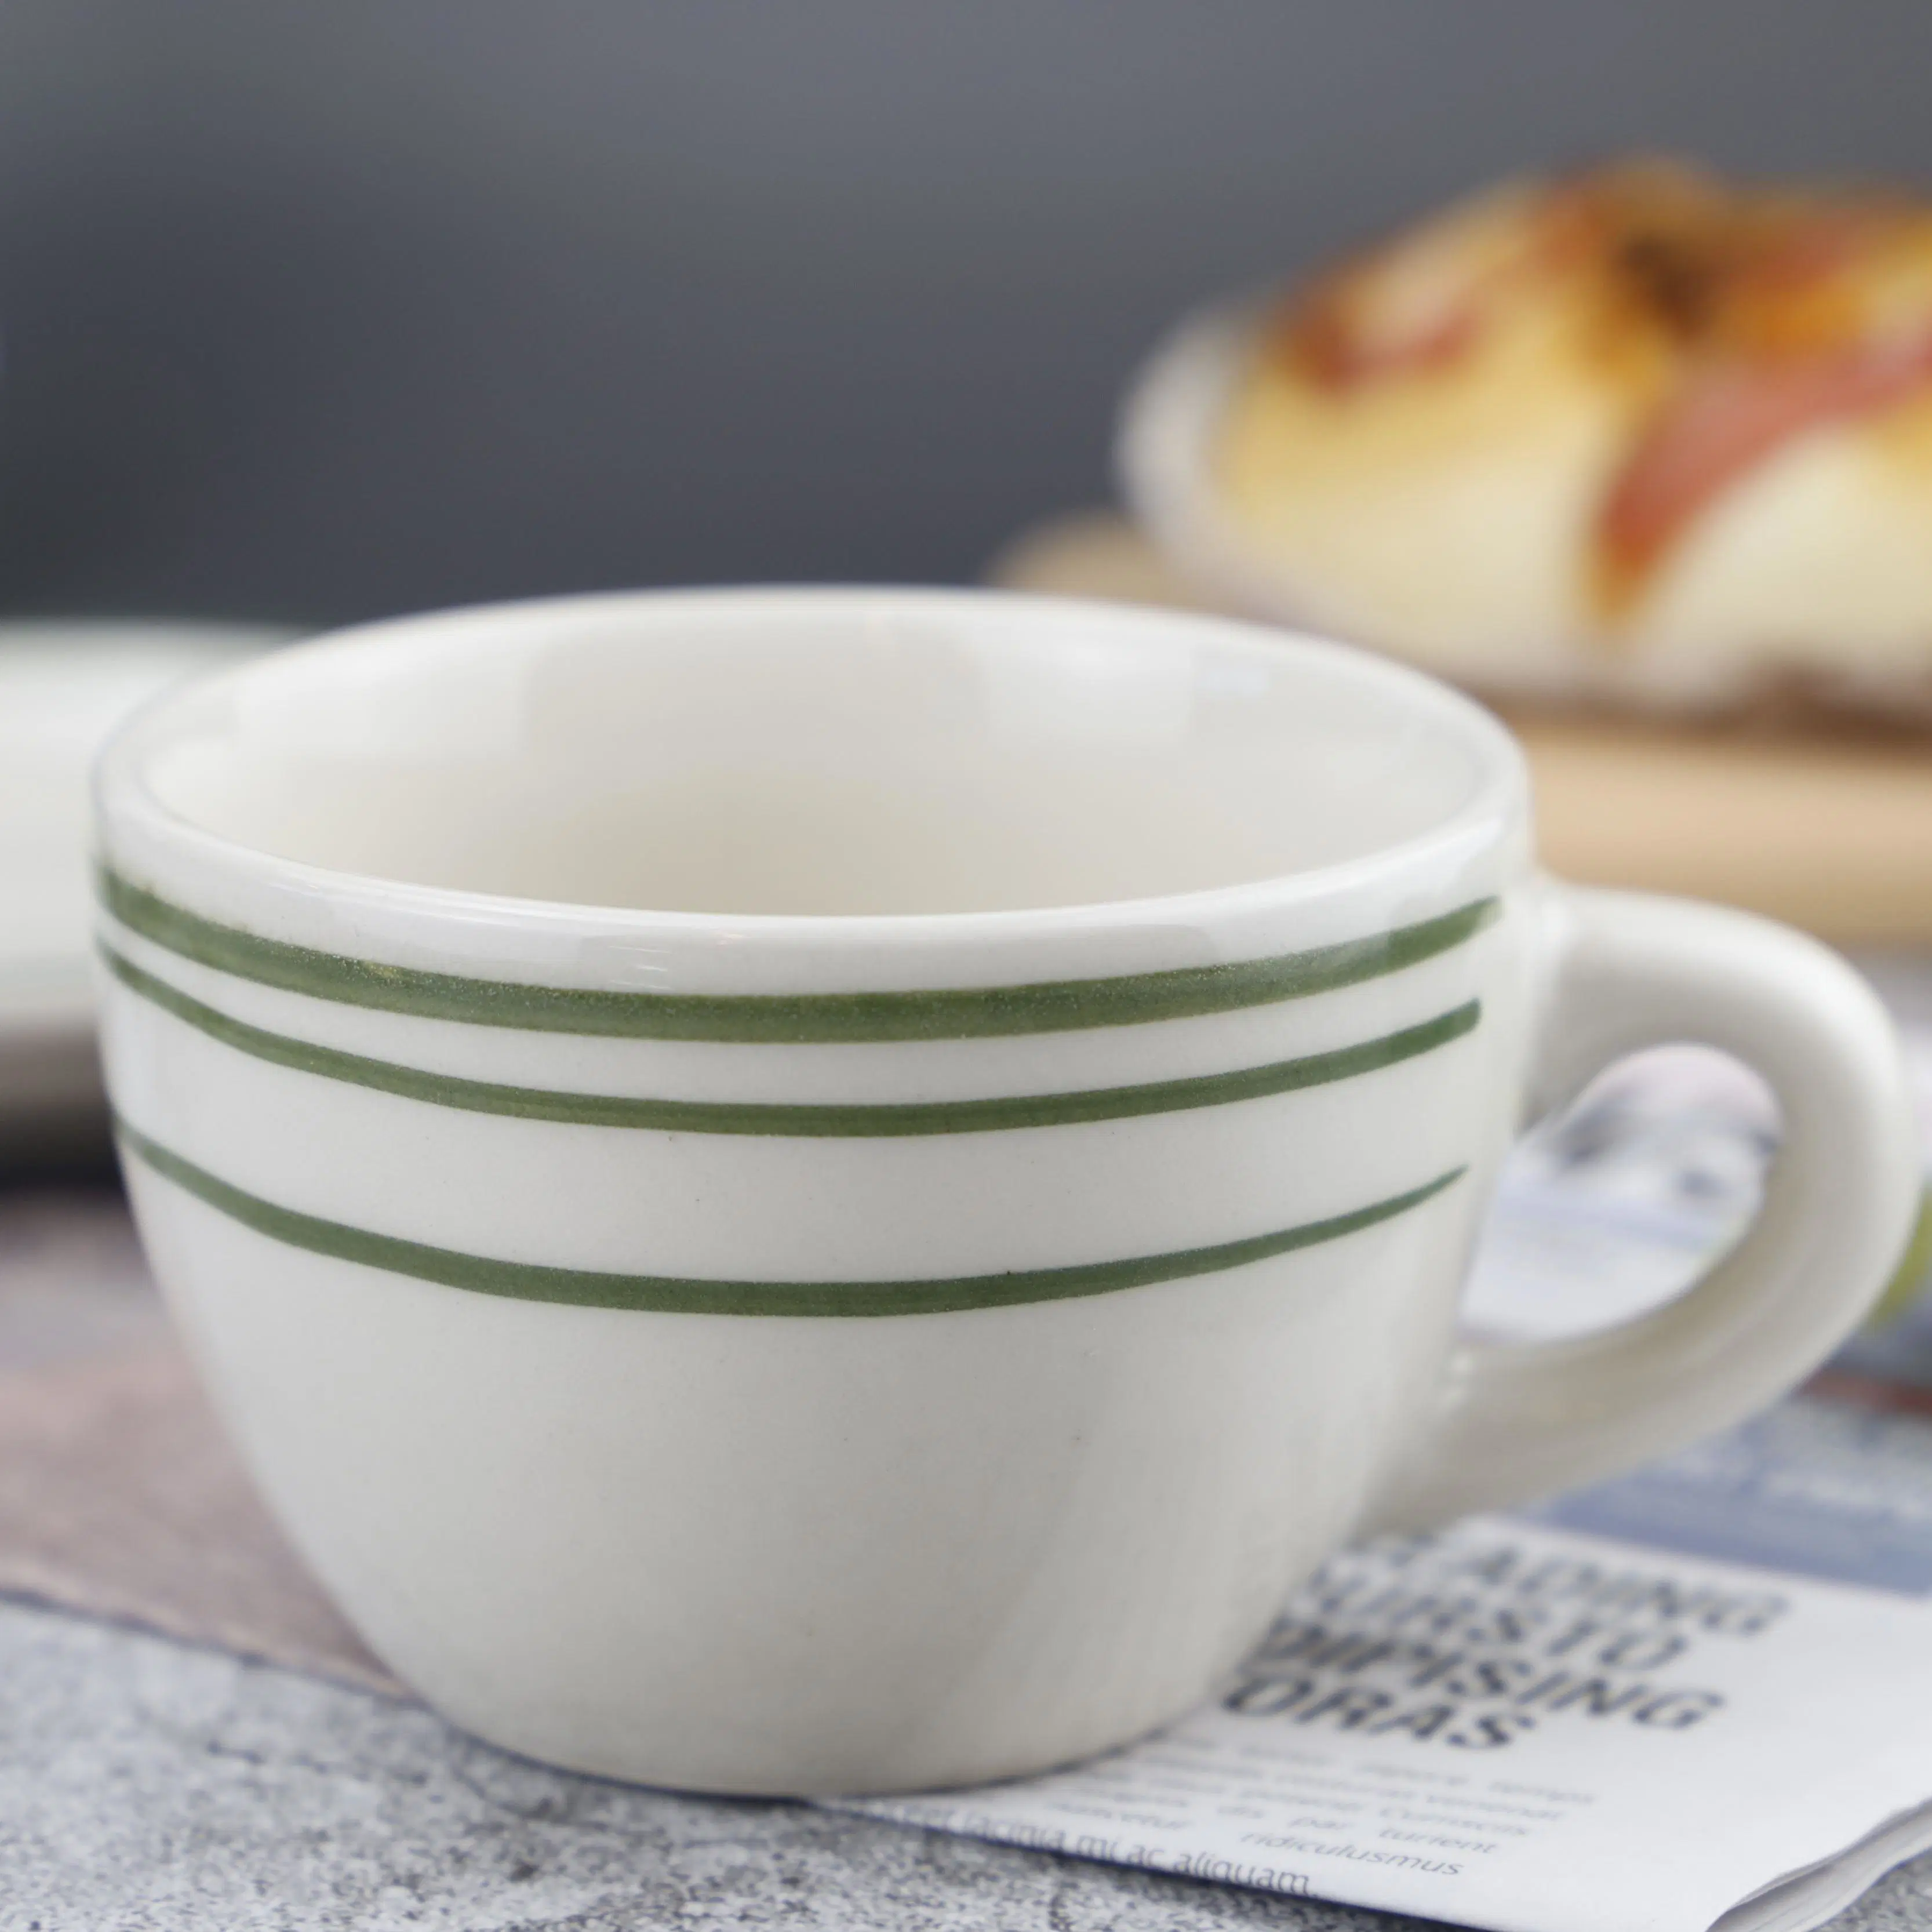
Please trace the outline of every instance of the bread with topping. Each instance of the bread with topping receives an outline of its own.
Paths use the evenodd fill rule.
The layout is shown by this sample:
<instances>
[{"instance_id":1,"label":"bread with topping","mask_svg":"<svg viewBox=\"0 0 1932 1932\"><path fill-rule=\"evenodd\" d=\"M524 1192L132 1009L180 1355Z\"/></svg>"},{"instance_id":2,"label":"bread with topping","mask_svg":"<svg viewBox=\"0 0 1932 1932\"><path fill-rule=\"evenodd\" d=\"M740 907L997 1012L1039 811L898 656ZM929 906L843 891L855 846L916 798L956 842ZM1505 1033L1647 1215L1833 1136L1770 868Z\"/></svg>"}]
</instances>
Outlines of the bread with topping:
<instances>
[{"instance_id":1,"label":"bread with topping","mask_svg":"<svg viewBox=\"0 0 1932 1932\"><path fill-rule=\"evenodd\" d=\"M1627 698L1668 707L1715 710L1780 689L1887 708L1932 707L1932 206L1903 194L1742 187L1672 161L1638 160L1492 188L1323 271L1221 334L1214 410L1198 416L1187 517L1257 600L1396 652L1480 689Z\"/></svg>"}]
</instances>

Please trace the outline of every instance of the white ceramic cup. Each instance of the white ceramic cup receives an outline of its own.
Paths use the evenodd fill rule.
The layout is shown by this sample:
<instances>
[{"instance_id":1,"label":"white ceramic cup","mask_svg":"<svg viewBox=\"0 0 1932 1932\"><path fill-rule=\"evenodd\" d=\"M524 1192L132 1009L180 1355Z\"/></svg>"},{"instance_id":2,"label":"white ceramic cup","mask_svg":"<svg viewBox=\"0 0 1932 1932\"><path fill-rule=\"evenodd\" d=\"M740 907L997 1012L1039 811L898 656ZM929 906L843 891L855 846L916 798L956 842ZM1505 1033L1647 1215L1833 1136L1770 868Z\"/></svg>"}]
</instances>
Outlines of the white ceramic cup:
<instances>
[{"instance_id":1,"label":"white ceramic cup","mask_svg":"<svg viewBox=\"0 0 1932 1932\"><path fill-rule=\"evenodd\" d=\"M624 1778L727 1792L874 1792L1035 1771L1128 1739L1185 1711L1256 1640L1290 1587L1342 1540L1594 1478L1737 1419L1800 1377L1859 1318L1902 1247L1916 1189L1905 1099L1888 1023L1859 980L1807 938L1712 908L1561 888L1533 872L1523 764L1501 726L1448 689L1364 653L1216 621L989 593L811 590L606 596L412 619L293 648L163 700L117 739L98 776L107 1064L129 1178L154 1268L262 1492L376 1653L459 1724L538 1758ZM1688 1036L1737 1053L1775 1088L1786 1130L1760 1219L1730 1259L1661 1312L1583 1341L1514 1346L1458 1336L1458 1294L1494 1168L1520 1121L1633 1048Z\"/></svg>"}]
</instances>

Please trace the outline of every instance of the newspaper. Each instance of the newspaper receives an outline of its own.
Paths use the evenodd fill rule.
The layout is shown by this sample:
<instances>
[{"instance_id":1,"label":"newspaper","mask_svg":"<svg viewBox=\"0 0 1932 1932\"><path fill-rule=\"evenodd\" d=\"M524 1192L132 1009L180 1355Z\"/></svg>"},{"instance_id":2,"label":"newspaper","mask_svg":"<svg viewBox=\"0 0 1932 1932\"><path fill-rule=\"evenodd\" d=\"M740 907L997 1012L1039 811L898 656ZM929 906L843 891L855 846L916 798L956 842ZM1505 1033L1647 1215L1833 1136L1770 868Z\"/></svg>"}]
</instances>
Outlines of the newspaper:
<instances>
[{"instance_id":1,"label":"newspaper","mask_svg":"<svg viewBox=\"0 0 1932 1932\"><path fill-rule=\"evenodd\" d=\"M1275 1891L1522 1932L1802 1932L1841 1910L1893 1864L1932 1844L1932 1294L1859 1336L1810 1390L1737 1430L1638 1472L1537 1508L1342 1552L1297 1594L1263 1646L1211 1705L1155 1739L1047 1778L853 1808L908 1822ZM1777 1129L1768 1096L1734 1064L1674 1048L1618 1069L1562 1123L1526 1144L1503 1181L1471 1293L1471 1320L1494 1331L1550 1336L1620 1319L1679 1288L1750 1220ZM1907 1036L1932 1148L1932 1030Z\"/></svg>"}]
</instances>

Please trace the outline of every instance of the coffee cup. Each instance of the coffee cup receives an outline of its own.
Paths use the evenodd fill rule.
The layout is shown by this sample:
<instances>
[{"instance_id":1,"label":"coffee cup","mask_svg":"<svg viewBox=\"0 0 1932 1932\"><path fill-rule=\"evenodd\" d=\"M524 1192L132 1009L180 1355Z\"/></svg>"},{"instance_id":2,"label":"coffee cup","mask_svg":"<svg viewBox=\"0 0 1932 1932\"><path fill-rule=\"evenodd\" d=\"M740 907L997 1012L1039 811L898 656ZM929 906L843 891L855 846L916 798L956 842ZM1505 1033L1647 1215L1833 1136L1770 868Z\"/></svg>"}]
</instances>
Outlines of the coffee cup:
<instances>
[{"instance_id":1,"label":"coffee cup","mask_svg":"<svg viewBox=\"0 0 1932 1932\"><path fill-rule=\"evenodd\" d=\"M1905 1094L1890 1025L1860 979L1812 940L1741 913L1557 884L1535 870L1523 760L1493 717L1428 678L1352 649L1215 620L994 593L806 590L592 596L408 619L289 649L166 698L121 733L96 779L106 1064L127 1174L152 1262L205 1379L274 1514L370 1647L434 1706L483 1738L582 1772L716 1792L877 1793L1034 1772L1133 1738L1187 1710L1258 1640L1288 1591L1338 1544L1599 1478L1736 1420L1800 1378L1860 1319L1902 1249L1917 1190ZM1711 1042L1759 1070L1778 1095L1784 1135L1754 1226L1679 1299L1601 1334L1532 1345L1463 1333L1457 1309L1487 1194L1514 1134L1623 1054L1681 1038Z\"/></svg>"}]
</instances>

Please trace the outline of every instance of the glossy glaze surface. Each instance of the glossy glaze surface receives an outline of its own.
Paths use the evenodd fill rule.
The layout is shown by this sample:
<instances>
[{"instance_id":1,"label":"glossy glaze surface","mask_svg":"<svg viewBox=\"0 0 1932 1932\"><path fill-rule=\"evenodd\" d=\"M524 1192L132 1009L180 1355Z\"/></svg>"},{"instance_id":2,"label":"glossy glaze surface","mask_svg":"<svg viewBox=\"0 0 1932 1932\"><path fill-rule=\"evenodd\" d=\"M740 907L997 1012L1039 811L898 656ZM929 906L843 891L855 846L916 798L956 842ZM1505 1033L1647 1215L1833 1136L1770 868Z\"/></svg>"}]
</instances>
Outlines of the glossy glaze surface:
<instances>
[{"instance_id":1,"label":"glossy glaze surface","mask_svg":"<svg viewBox=\"0 0 1932 1932\"><path fill-rule=\"evenodd\" d=\"M131 1185L158 1274L266 1494L340 1604L398 1674L480 1735L580 1769L722 1791L882 1791L1024 1772L1118 1742L1178 1714L1240 1655L1290 1586L1336 1543L1412 1495L1448 1426L1493 1492L1522 1482L1454 1400L1479 1368L1455 1352L1456 1302L1489 1177L1519 1112L1529 1040L1569 942L1528 865L1520 766L1497 726L1450 693L1353 653L1214 624L982 595L801 592L602 598L382 626L208 685L124 736L101 773L101 950L108 1062ZM530 806L562 882L680 877L682 821L598 804L626 716L714 776L764 756L755 694L773 664L788 664L786 727L802 746L841 742L843 778L876 802L859 830L801 790L788 825L817 904L864 905L904 826L892 822L908 741L949 740L946 836L914 825L927 878L899 911L704 911L490 896L458 830L484 788ZM1148 861L1138 833L1047 778L1102 743L1120 775L1262 818L1247 849L1311 863L1229 884L1227 850L1184 842ZM1018 904L994 798L1016 758L1034 773L1032 835L1074 903ZM1582 1460L1626 1461L1688 1413L1650 1426L1641 1364ZM1745 1349L1725 1400L1744 1400L1845 1315L1843 1292L1769 1359ZM908 708L850 730L854 639ZM322 756L350 758L362 716L382 810ZM670 858L572 842L586 824L656 839ZM752 891L767 855L713 868L724 902ZM1126 875L1185 889L1124 901L1078 896ZM933 715L934 664L968 723ZM355 854L402 878L316 864ZM1522 1438L1568 1449L1534 1417Z\"/></svg>"}]
</instances>

